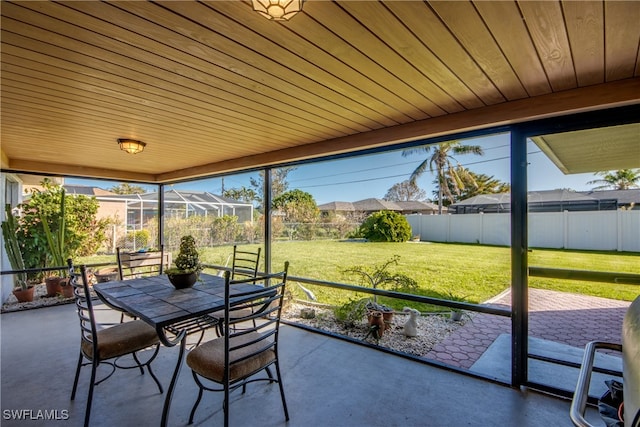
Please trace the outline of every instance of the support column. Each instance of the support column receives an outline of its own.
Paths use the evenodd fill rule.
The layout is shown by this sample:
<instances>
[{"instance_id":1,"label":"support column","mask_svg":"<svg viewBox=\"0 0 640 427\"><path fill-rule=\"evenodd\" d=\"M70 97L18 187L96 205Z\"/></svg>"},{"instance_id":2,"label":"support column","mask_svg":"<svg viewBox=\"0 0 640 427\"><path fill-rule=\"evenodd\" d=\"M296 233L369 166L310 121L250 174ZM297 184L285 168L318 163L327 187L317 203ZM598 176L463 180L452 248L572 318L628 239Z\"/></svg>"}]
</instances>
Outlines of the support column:
<instances>
[{"instance_id":1,"label":"support column","mask_svg":"<svg viewBox=\"0 0 640 427\"><path fill-rule=\"evenodd\" d=\"M519 128L515 127L511 134L511 271L512 283L511 287L512 303L512 386L519 387L527 382L528 354L528 269L527 256L528 252L527 195L527 166L526 137Z\"/></svg>"},{"instance_id":2,"label":"support column","mask_svg":"<svg viewBox=\"0 0 640 427\"><path fill-rule=\"evenodd\" d=\"M272 208L271 210L272 202L272 190L271 192L272 185L271 168L267 168L264 172L263 204L264 218L264 250L265 270L268 274L272 271L271 260L272 251L271 250L272 228L271 220L272 216Z\"/></svg>"},{"instance_id":3,"label":"support column","mask_svg":"<svg viewBox=\"0 0 640 427\"><path fill-rule=\"evenodd\" d=\"M165 195L164 191L165 185L160 183L158 186L158 235L157 237L158 245L164 245L164 217L165 199Z\"/></svg>"}]
</instances>

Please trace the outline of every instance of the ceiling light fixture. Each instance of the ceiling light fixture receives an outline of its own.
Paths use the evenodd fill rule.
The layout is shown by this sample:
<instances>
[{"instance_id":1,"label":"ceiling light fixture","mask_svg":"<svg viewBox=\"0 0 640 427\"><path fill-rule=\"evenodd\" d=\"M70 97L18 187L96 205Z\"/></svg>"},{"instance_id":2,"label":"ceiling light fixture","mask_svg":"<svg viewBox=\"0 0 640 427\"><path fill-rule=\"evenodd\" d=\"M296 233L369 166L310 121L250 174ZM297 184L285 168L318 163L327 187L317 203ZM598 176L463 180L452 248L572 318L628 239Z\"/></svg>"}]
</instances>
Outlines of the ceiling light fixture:
<instances>
[{"instance_id":1,"label":"ceiling light fixture","mask_svg":"<svg viewBox=\"0 0 640 427\"><path fill-rule=\"evenodd\" d=\"M252 0L253 9L269 20L284 21L288 20L302 10L302 6L303 0Z\"/></svg>"},{"instance_id":2,"label":"ceiling light fixture","mask_svg":"<svg viewBox=\"0 0 640 427\"><path fill-rule=\"evenodd\" d=\"M144 142L137 140L125 138L121 138L117 140L121 150L131 154L135 154L139 153L143 151L146 145Z\"/></svg>"}]
</instances>

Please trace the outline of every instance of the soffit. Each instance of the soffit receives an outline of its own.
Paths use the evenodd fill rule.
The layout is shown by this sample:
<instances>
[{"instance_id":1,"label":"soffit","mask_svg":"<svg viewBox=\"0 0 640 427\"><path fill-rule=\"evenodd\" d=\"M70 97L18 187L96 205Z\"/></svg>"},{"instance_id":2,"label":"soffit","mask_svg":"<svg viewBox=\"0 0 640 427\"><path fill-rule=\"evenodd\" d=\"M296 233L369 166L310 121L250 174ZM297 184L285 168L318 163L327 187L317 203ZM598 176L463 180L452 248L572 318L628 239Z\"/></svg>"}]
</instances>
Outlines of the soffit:
<instances>
[{"instance_id":1,"label":"soffit","mask_svg":"<svg viewBox=\"0 0 640 427\"><path fill-rule=\"evenodd\" d=\"M638 103L640 96L640 2L392 1L310 1L305 2L303 11L288 22L270 22L253 11L248 1L114 2L77 1L61 2L2 1L1 135L3 168L20 170L160 182L351 151L420 138L561 114ZM148 143L144 153L133 156L117 150L116 138L136 138Z\"/></svg>"},{"instance_id":2,"label":"soffit","mask_svg":"<svg viewBox=\"0 0 640 427\"><path fill-rule=\"evenodd\" d=\"M546 135L533 138L534 141L549 158L566 174L583 173L623 169L640 168L640 123L625 125Z\"/></svg>"}]
</instances>

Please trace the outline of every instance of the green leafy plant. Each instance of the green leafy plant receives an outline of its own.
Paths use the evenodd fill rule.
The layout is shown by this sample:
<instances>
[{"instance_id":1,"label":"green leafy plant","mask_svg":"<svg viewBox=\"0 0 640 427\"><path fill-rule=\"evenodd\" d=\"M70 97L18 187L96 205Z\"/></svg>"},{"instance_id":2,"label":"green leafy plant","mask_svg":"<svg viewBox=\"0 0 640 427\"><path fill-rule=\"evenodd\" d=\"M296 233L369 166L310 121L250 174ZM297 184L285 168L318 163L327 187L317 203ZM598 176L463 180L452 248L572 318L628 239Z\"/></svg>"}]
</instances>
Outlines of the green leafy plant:
<instances>
[{"instance_id":1,"label":"green leafy plant","mask_svg":"<svg viewBox=\"0 0 640 427\"><path fill-rule=\"evenodd\" d=\"M2 222L1 226L7 257L13 270L24 270L25 266L16 233L18 229L18 224L11 210L11 207L8 203L5 207L6 216L6 220ZM14 288L18 288L25 291L28 288L26 272L14 274Z\"/></svg>"},{"instance_id":2,"label":"green leafy plant","mask_svg":"<svg viewBox=\"0 0 640 427\"><path fill-rule=\"evenodd\" d=\"M50 247L44 225L46 222L52 236L61 236L58 226L63 223L61 216L64 216L64 243L63 260L67 256L76 257L94 254L105 240L105 233L109 220L96 218L99 204L95 197L89 197L82 195L71 196L64 193L63 187L54 183L49 179L44 179L41 183L42 188L32 190L29 199L18 206L23 214L17 219L18 231L17 235L26 268L40 268L50 264L52 259ZM41 274L31 273L30 278L41 278ZM61 212L60 205L63 198L65 202L65 209Z\"/></svg>"},{"instance_id":3,"label":"green leafy plant","mask_svg":"<svg viewBox=\"0 0 640 427\"><path fill-rule=\"evenodd\" d=\"M351 298L348 302L334 308L334 313L336 320L344 324L349 327L354 325L362 320L366 314L368 298L363 298L359 299Z\"/></svg>"},{"instance_id":4,"label":"green leafy plant","mask_svg":"<svg viewBox=\"0 0 640 427\"><path fill-rule=\"evenodd\" d=\"M65 209L66 205L65 200L65 192L63 188L60 193L59 211L59 215L56 216L58 223L55 228L55 233L52 232L47 219L44 214L40 211L40 217L49 249L49 254L52 266L64 266L69 255L69 251L65 245L66 223L65 218Z\"/></svg>"},{"instance_id":5,"label":"green leafy plant","mask_svg":"<svg viewBox=\"0 0 640 427\"><path fill-rule=\"evenodd\" d=\"M384 210L376 212L367 217L359 229L358 234L372 242L407 242L411 237L411 227L406 218L397 212Z\"/></svg>"},{"instance_id":6,"label":"green leafy plant","mask_svg":"<svg viewBox=\"0 0 640 427\"><path fill-rule=\"evenodd\" d=\"M462 320L465 315L470 319L471 319L470 315L462 309L453 307L450 307L451 317L450 315L451 320L458 321ZM447 299L451 301L464 302L468 302L468 297L459 295L452 292L453 291L447 291Z\"/></svg>"},{"instance_id":7,"label":"green leafy plant","mask_svg":"<svg viewBox=\"0 0 640 427\"><path fill-rule=\"evenodd\" d=\"M468 297L466 296L461 296L454 293L452 291L448 291L447 294L446 299L451 300L449 301L464 302L468 302ZM455 308L451 307L450 310L453 312L461 312L462 310L463 309Z\"/></svg>"},{"instance_id":8,"label":"green leafy plant","mask_svg":"<svg viewBox=\"0 0 640 427\"><path fill-rule=\"evenodd\" d=\"M166 274L187 274L202 271L202 265L199 259L199 255L194 237L190 235L186 235L181 238L179 253L174 262L175 267L166 270Z\"/></svg>"},{"instance_id":9,"label":"green leafy plant","mask_svg":"<svg viewBox=\"0 0 640 427\"><path fill-rule=\"evenodd\" d=\"M344 273L348 273L355 274L359 277L361 281L375 289L382 285L388 284L392 285L393 290L413 290L417 289L418 285L416 281L405 274L392 272L388 270L391 265L398 265L400 257L399 255L395 255L383 263L370 266L356 265L343 270ZM374 295L374 301L377 302L377 296Z\"/></svg>"}]
</instances>

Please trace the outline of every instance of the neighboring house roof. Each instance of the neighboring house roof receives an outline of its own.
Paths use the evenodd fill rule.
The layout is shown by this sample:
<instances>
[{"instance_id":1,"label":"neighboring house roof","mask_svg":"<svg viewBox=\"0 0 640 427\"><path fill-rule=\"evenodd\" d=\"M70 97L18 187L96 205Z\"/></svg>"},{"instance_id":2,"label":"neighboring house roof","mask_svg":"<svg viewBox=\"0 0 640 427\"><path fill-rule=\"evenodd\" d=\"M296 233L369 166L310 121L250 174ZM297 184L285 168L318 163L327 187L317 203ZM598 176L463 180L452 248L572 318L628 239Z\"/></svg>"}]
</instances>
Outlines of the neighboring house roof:
<instances>
[{"instance_id":1,"label":"neighboring house roof","mask_svg":"<svg viewBox=\"0 0 640 427\"><path fill-rule=\"evenodd\" d=\"M438 205L430 202L421 201L396 201L395 203L401 208L403 212L412 211L431 211L438 212ZM443 210L446 210L446 207L443 207Z\"/></svg>"},{"instance_id":2,"label":"neighboring house roof","mask_svg":"<svg viewBox=\"0 0 640 427\"><path fill-rule=\"evenodd\" d=\"M397 201L393 202L374 198L370 198L353 202L334 201L317 206L320 211L353 212L374 212L382 210L387 210L398 211L404 213L427 212L436 212L438 209L437 205L429 202L419 201Z\"/></svg>"},{"instance_id":3,"label":"neighboring house roof","mask_svg":"<svg viewBox=\"0 0 640 427\"><path fill-rule=\"evenodd\" d=\"M394 202L373 198L369 198L354 202L353 203L354 209L357 211L371 212L383 210L402 211L402 208Z\"/></svg>"},{"instance_id":4,"label":"neighboring house roof","mask_svg":"<svg viewBox=\"0 0 640 427\"><path fill-rule=\"evenodd\" d=\"M544 203L566 201L576 201L593 200L595 199L582 193L566 190L550 190L546 191L535 191L529 192L527 197L529 203ZM510 193L499 193L497 194L484 194L475 196L455 203L450 206L484 205L495 204L501 204L510 205Z\"/></svg>"},{"instance_id":5,"label":"neighboring house roof","mask_svg":"<svg viewBox=\"0 0 640 427\"><path fill-rule=\"evenodd\" d=\"M543 211L548 210L608 210L623 206L628 206L633 203L640 205L640 189L626 190L612 190L580 192L563 189L563 190L534 191L528 193L528 203L531 210ZM475 196L450 205L451 211L459 213L470 213L481 210L486 212L493 211L510 211L510 193L503 193L499 194L487 194Z\"/></svg>"},{"instance_id":6,"label":"neighboring house roof","mask_svg":"<svg viewBox=\"0 0 640 427\"><path fill-rule=\"evenodd\" d=\"M528 192L528 203L566 202L571 201L589 201L594 200L594 198L579 192L563 189L559 190L554 190L534 191Z\"/></svg>"},{"instance_id":7,"label":"neighboring house roof","mask_svg":"<svg viewBox=\"0 0 640 427\"><path fill-rule=\"evenodd\" d=\"M618 206L627 206L633 203L640 206L640 188L635 189L617 190L604 190L584 192L583 193L595 198L602 200L605 199L616 199L618 202Z\"/></svg>"},{"instance_id":8,"label":"neighboring house roof","mask_svg":"<svg viewBox=\"0 0 640 427\"><path fill-rule=\"evenodd\" d=\"M497 194L486 194L474 196L470 198L457 202L454 204L450 205L451 207L473 205L503 204L510 204L510 193L501 193Z\"/></svg>"},{"instance_id":9,"label":"neighboring house roof","mask_svg":"<svg viewBox=\"0 0 640 427\"><path fill-rule=\"evenodd\" d=\"M82 195L94 196L101 195L99 196L106 195L115 195L116 193L96 187L87 186L79 185L63 185L64 188L67 194Z\"/></svg>"},{"instance_id":10,"label":"neighboring house roof","mask_svg":"<svg viewBox=\"0 0 640 427\"><path fill-rule=\"evenodd\" d=\"M338 201L331 202L319 205L318 208L321 211L341 211L345 212L350 211L355 211L353 204L354 203L348 202Z\"/></svg>"}]
</instances>

